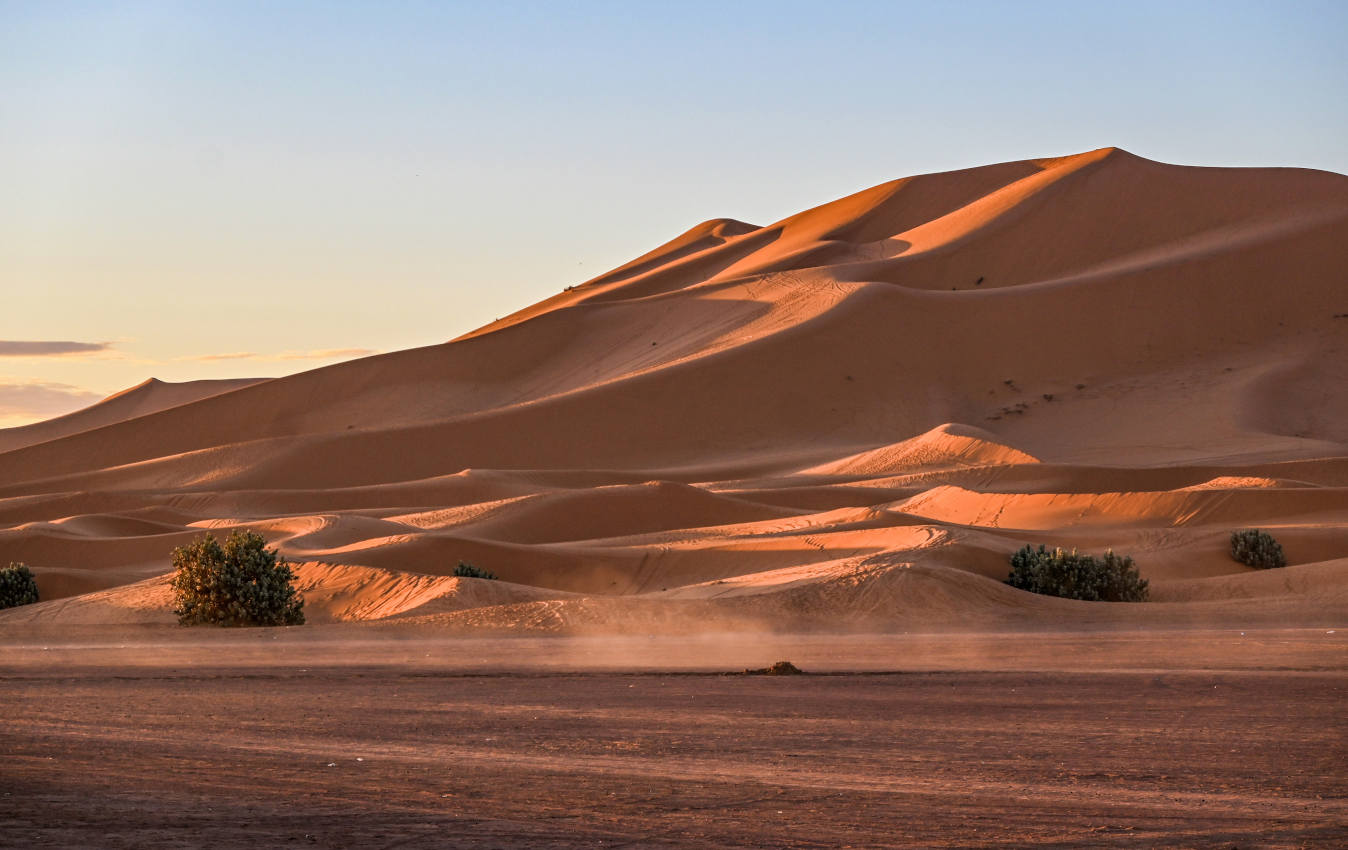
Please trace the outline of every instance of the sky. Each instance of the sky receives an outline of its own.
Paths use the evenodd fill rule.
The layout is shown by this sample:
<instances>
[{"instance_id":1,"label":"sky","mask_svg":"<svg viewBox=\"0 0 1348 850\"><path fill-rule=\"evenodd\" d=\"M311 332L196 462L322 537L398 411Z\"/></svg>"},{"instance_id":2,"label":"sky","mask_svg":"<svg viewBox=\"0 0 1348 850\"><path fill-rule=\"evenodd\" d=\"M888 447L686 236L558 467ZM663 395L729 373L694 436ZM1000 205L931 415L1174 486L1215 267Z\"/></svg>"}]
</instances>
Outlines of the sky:
<instances>
[{"instance_id":1,"label":"sky","mask_svg":"<svg viewBox=\"0 0 1348 850\"><path fill-rule=\"evenodd\" d=\"M915 3L891 2L385 2L376 3L0 2L0 428L57 416L154 376L166 381L282 375L372 353L443 342L615 267L706 219L727 216L762 225L875 184L908 175L1117 146L1153 160L1197 165L1310 167L1348 174L1348 2Z\"/></svg>"}]
</instances>

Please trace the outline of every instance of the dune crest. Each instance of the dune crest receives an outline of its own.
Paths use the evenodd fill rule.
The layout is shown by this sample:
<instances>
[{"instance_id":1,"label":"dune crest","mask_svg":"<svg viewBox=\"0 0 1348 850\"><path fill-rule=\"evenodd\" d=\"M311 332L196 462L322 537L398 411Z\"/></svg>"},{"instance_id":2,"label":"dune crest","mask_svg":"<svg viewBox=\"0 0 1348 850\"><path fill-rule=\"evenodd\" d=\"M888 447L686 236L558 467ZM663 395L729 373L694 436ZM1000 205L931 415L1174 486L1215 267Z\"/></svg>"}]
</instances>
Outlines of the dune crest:
<instances>
[{"instance_id":1,"label":"dune crest","mask_svg":"<svg viewBox=\"0 0 1348 850\"><path fill-rule=\"evenodd\" d=\"M168 552L206 531L254 528L298 564L317 619L386 620L510 631L691 627L697 623L893 628L982 616L988 623L1278 616L1308 622L1339 618L1348 544L1348 305L1342 300L1348 241L1348 176L1298 169L1183 168L1107 148L1071 156L1011 162L889 181L764 226L713 218L614 270L444 344L378 355L272 380L144 384L66 417L0 433L0 560L30 563L48 600L31 611L0 613L0 624L44 620L161 622ZM1165 605L1103 610L1029 597L1001 584L1008 553L1028 543L1131 553ZM1225 553L1226 537L1240 526L1272 529L1297 571L1258 577ZM491 569L500 583L454 579L460 559Z\"/></svg>"}]
</instances>

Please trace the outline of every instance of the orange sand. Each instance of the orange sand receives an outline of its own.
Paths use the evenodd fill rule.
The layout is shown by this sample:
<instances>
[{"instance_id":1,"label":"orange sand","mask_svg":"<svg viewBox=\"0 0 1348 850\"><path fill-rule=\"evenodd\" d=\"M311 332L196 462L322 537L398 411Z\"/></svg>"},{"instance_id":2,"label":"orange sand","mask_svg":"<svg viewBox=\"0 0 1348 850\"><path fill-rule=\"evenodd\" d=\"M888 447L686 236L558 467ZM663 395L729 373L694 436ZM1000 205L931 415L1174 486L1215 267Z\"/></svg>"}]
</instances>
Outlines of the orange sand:
<instances>
[{"instance_id":1,"label":"orange sand","mask_svg":"<svg viewBox=\"0 0 1348 850\"><path fill-rule=\"evenodd\" d=\"M170 550L207 530L256 529L297 564L313 621L390 619L485 630L685 630L712 623L719 628L896 628L987 623L1342 623L1348 590L1348 177L1301 169L1181 168L1106 149L1060 159L1017 162L893 181L762 228L724 219L705 223L631 263L447 344L384 354L273 380L142 385L73 415L0 433L0 562L28 562L47 602L0 614L0 624L172 622L164 575ZM1007 554L1028 542L1130 553L1152 585L1154 604L1088 604L1036 597L1003 586ZM1265 527L1283 542L1291 567L1273 573L1250 570L1226 555L1227 535L1240 527ZM501 583L448 577L461 559L497 572Z\"/></svg>"}]
</instances>

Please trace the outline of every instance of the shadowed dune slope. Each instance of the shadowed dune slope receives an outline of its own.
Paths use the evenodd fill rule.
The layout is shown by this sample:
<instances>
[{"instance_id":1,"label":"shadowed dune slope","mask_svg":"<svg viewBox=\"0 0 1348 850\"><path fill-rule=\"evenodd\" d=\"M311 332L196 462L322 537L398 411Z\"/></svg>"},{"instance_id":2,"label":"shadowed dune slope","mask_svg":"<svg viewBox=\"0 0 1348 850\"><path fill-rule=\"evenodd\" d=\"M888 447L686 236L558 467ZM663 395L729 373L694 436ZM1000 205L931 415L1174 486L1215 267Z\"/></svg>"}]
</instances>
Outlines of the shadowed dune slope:
<instances>
[{"instance_id":1,"label":"shadowed dune slope","mask_svg":"<svg viewBox=\"0 0 1348 850\"><path fill-rule=\"evenodd\" d=\"M43 618L136 609L175 546L207 530L256 529L306 569L307 592L331 619L410 617L419 623L505 629L685 627L689 622L889 626L977 617L1033 622L1100 617L1099 609L1033 599L1000 584L1008 554L1028 542L1131 553L1162 604L1126 607L1104 618L1341 620L1348 509L1348 177L1306 170L1167 166L1110 147L1074 156L1007 163L891 181L762 227L726 219L709 220L623 266L445 344L368 357L273 380L142 385L70 416L0 433L0 559L29 562L49 599L96 602L43 607ZM1225 554L1231 530L1263 526L1283 540L1296 579L1259 576ZM459 559L481 564L509 581L467 596L449 575Z\"/></svg>"},{"instance_id":2,"label":"shadowed dune slope","mask_svg":"<svg viewBox=\"0 0 1348 850\"><path fill-rule=\"evenodd\" d=\"M149 378L141 384L118 393L80 410L38 423L0 430L0 453L117 423L254 384L267 379L248 379L201 380L175 383Z\"/></svg>"}]
</instances>

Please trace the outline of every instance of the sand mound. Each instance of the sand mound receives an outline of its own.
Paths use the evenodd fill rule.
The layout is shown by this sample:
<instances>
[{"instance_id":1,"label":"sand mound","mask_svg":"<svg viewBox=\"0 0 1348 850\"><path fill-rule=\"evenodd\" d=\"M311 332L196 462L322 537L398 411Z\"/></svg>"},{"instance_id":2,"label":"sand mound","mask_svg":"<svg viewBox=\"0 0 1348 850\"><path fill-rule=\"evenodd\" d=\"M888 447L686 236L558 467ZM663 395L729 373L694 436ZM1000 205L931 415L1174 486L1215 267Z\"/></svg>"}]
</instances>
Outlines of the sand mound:
<instances>
[{"instance_id":1,"label":"sand mound","mask_svg":"<svg viewBox=\"0 0 1348 850\"><path fill-rule=\"evenodd\" d=\"M1081 604L1024 594L998 582L952 568L894 562L890 556L874 559L852 560L792 569L780 576L767 575L752 583L713 582L666 594L620 597L586 597L491 606L439 615L409 618L406 622L452 629L552 633L695 632L713 630L826 630L839 632L930 627L977 621L988 625L1025 619L1026 611L1045 612L1068 609Z\"/></svg>"},{"instance_id":2,"label":"sand mound","mask_svg":"<svg viewBox=\"0 0 1348 850\"><path fill-rule=\"evenodd\" d=\"M503 505L489 514L458 526L471 535L526 543L547 543L617 537L675 529L683 529L776 519L797 513L707 492L696 487L670 482L649 482L641 485L621 485L547 494Z\"/></svg>"},{"instance_id":3,"label":"sand mound","mask_svg":"<svg viewBox=\"0 0 1348 850\"><path fill-rule=\"evenodd\" d=\"M1310 598L1322 605L1339 606L1339 610L1348 610L1348 557L1335 560L1291 566L1273 570L1245 570L1238 574L1196 579L1170 581L1159 584L1153 591L1154 599L1163 602L1217 601L1235 599L1264 599L1277 600L1292 597Z\"/></svg>"},{"instance_id":4,"label":"sand mound","mask_svg":"<svg viewBox=\"0 0 1348 850\"><path fill-rule=\"evenodd\" d=\"M1039 462L1033 456L998 442L994 436L984 430L949 422L913 438L873 449L803 470L803 474L838 475L871 478L908 473L919 470L1007 465Z\"/></svg>"},{"instance_id":5,"label":"sand mound","mask_svg":"<svg viewBox=\"0 0 1348 850\"><path fill-rule=\"evenodd\" d=\"M1275 479L1253 476L1219 476L1207 481L1182 489L1193 490L1220 490L1250 488L1268 488L1289 486L1287 484Z\"/></svg>"},{"instance_id":6,"label":"sand mound","mask_svg":"<svg viewBox=\"0 0 1348 850\"><path fill-rule=\"evenodd\" d=\"M1108 148L1072 156L1021 161L891 181L762 227L721 218L701 224L632 262L448 343L354 360L274 380L144 385L67 417L0 433L0 559L31 563L52 600L19 617L160 617L153 576L164 573L171 550L207 530L256 529L307 570L317 617L415 620L529 630L607 622L677 626L680 618L890 624L968 615L1053 620L1079 609L1023 598L998 583L1007 553L1026 543L1134 550L1143 571L1178 602L1130 608L1132 618L1249 616L1255 605L1283 616L1328 611L1348 530L1348 309L1341 295L1348 240L1348 177L1301 169L1180 168ZM1271 578L1243 578L1223 550L1231 529L1272 527L1298 567L1326 562L1286 588ZM448 576L461 559L487 567L506 581L475 589Z\"/></svg>"},{"instance_id":7,"label":"sand mound","mask_svg":"<svg viewBox=\"0 0 1348 850\"><path fill-rule=\"evenodd\" d=\"M296 587L304 595L307 616L316 622L376 620L400 616L434 614L465 609L564 597L569 594L500 581L480 579L421 575L388 570L313 563L297 567Z\"/></svg>"}]
</instances>

